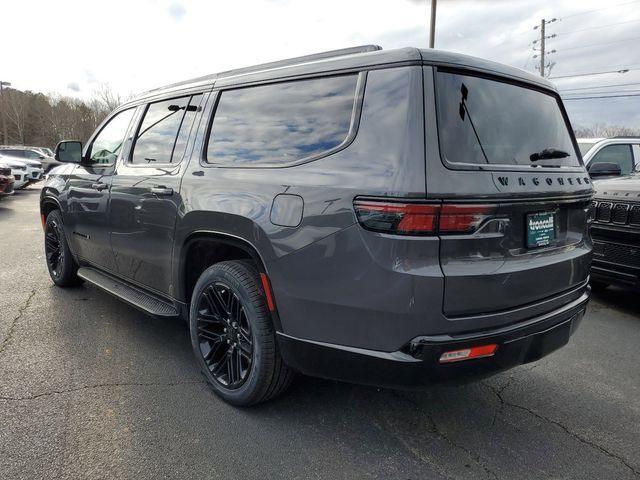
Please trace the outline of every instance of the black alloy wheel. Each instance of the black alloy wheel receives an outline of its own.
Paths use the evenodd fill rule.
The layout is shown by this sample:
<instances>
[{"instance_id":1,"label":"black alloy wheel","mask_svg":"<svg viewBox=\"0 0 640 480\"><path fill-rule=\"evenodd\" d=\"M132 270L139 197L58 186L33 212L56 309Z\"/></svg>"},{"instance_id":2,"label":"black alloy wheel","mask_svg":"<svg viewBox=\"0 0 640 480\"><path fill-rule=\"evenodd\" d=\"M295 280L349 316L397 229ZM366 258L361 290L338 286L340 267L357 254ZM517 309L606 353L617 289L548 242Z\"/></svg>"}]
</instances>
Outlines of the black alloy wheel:
<instances>
[{"instance_id":1,"label":"black alloy wheel","mask_svg":"<svg viewBox=\"0 0 640 480\"><path fill-rule=\"evenodd\" d=\"M60 226L59 225L57 219L53 218L46 224L45 235L45 251L47 264L52 277L57 278L61 278L63 271L63 267L65 259L65 252L61 240Z\"/></svg>"},{"instance_id":2,"label":"black alloy wheel","mask_svg":"<svg viewBox=\"0 0 640 480\"><path fill-rule=\"evenodd\" d=\"M189 321L191 343L198 365L213 391L228 403L238 406L249 406L269 400L286 390L293 378L293 372L285 363L280 353L272 316L269 310L261 277L256 264L247 260L229 260L212 265L203 271L194 287L190 302Z\"/></svg>"},{"instance_id":3,"label":"black alloy wheel","mask_svg":"<svg viewBox=\"0 0 640 480\"><path fill-rule=\"evenodd\" d=\"M67 287L80 284L83 281L77 276L78 266L70 250L65 237L62 216L59 210L53 210L47 215L44 228L45 246L45 258L50 277L55 284L60 287Z\"/></svg>"},{"instance_id":4,"label":"black alloy wheel","mask_svg":"<svg viewBox=\"0 0 640 480\"><path fill-rule=\"evenodd\" d=\"M237 293L233 291L229 285L219 281L211 284L201 292L198 302L197 334L199 341L200 351L206 364L215 380L228 390L236 389L244 383L250 371L253 361L253 342L251 328L243 305Z\"/></svg>"}]
</instances>

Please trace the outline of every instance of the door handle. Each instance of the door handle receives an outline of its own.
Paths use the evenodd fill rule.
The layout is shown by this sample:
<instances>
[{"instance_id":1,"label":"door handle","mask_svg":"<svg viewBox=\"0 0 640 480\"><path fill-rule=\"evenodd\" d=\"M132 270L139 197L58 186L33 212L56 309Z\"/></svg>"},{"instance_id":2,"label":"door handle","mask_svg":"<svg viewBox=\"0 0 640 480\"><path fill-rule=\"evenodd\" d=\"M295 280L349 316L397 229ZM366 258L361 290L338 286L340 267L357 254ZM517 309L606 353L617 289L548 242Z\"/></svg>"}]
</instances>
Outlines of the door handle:
<instances>
[{"instance_id":1,"label":"door handle","mask_svg":"<svg viewBox=\"0 0 640 480\"><path fill-rule=\"evenodd\" d=\"M91 188L96 190L101 191L108 188L108 186L106 183L98 182L97 183L93 183L91 186Z\"/></svg>"},{"instance_id":2,"label":"door handle","mask_svg":"<svg viewBox=\"0 0 640 480\"><path fill-rule=\"evenodd\" d=\"M173 189L169 187L159 186L155 187L150 188L151 193L152 193L159 196L169 196L173 194Z\"/></svg>"}]
</instances>

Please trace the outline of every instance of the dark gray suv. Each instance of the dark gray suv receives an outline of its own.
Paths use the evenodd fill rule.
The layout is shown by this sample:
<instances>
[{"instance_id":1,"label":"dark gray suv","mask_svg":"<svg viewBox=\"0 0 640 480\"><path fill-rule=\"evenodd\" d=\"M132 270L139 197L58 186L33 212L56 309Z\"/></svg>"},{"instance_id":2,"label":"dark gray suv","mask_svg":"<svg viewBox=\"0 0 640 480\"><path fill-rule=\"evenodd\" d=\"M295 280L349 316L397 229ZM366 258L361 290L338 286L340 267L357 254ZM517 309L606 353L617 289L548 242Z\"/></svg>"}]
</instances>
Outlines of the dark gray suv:
<instances>
[{"instance_id":1,"label":"dark gray suv","mask_svg":"<svg viewBox=\"0 0 640 480\"><path fill-rule=\"evenodd\" d=\"M148 92L112 112L84 147L77 141L60 142L55 157L66 164L51 172L40 197L47 263L53 282L63 287L87 280L152 315L187 318L196 359L215 392L231 403L245 406L269 399L287 388L294 372L347 381L395 387L419 386L442 380L476 378L538 359L565 344L582 318L589 296L588 279L592 246L587 230L592 189L560 98L549 82L519 70L463 55L411 48L387 51L371 46L335 51L206 76Z\"/></svg>"}]
</instances>

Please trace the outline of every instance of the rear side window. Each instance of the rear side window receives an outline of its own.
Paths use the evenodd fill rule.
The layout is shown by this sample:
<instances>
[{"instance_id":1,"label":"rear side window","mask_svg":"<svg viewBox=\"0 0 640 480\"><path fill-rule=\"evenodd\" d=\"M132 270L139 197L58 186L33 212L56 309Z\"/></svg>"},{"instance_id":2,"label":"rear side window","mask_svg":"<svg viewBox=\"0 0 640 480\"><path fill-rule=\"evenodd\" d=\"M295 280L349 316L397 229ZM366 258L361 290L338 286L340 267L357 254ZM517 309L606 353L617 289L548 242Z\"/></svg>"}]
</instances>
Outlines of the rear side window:
<instances>
[{"instance_id":1,"label":"rear side window","mask_svg":"<svg viewBox=\"0 0 640 480\"><path fill-rule=\"evenodd\" d=\"M552 95L537 90L490 79L440 71L437 74L437 99L438 127L442 153L447 162L457 164L469 164L563 166L580 166L579 160L557 98ZM554 158L544 158L533 161L536 155L548 149L555 149Z\"/></svg>"},{"instance_id":2,"label":"rear side window","mask_svg":"<svg viewBox=\"0 0 640 480\"><path fill-rule=\"evenodd\" d=\"M167 164L180 161L185 147L191 124L201 98L201 94L196 96L173 99L149 104L135 138L135 142L131 159L132 164Z\"/></svg>"},{"instance_id":3,"label":"rear side window","mask_svg":"<svg viewBox=\"0 0 640 480\"><path fill-rule=\"evenodd\" d=\"M634 169L634 163L631 145L629 144L615 144L604 147L596 153L589 164L590 167L597 163L614 163L620 166L621 172L624 176L630 174Z\"/></svg>"},{"instance_id":4,"label":"rear side window","mask_svg":"<svg viewBox=\"0 0 640 480\"><path fill-rule=\"evenodd\" d=\"M354 108L358 75L352 75L299 81L230 90L221 93L215 113L207 148L207 163L229 166L245 166L266 165L281 166L323 154L341 145L348 138Z\"/></svg>"}]
</instances>

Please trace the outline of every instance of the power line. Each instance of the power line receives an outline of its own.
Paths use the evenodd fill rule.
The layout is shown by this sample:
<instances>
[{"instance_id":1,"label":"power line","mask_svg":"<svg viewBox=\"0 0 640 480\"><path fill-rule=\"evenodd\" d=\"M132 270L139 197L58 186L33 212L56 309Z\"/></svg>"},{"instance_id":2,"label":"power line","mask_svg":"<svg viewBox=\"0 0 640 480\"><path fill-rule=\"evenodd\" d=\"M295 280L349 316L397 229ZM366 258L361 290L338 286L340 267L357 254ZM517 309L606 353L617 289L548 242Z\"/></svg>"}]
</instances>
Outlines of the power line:
<instances>
[{"instance_id":1,"label":"power line","mask_svg":"<svg viewBox=\"0 0 640 480\"><path fill-rule=\"evenodd\" d=\"M572 77L576 77L589 76L597 75L613 73L626 73L630 71L635 71L640 70L640 68L630 68L632 69L625 68L621 68L623 69L616 70L596 72L584 73L549 77L549 79L574 78Z\"/></svg>"},{"instance_id":2,"label":"power line","mask_svg":"<svg viewBox=\"0 0 640 480\"><path fill-rule=\"evenodd\" d=\"M604 95L623 94L636 93L640 93L640 90L636 89L632 89L630 90L608 91L579 92L573 93L561 93L561 96L568 98L572 98L576 96L585 95Z\"/></svg>"},{"instance_id":3,"label":"power line","mask_svg":"<svg viewBox=\"0 0 640 480\"><path fill-rule=\"evenodd\" d=\"M633 20L615 23L604 25L591 27L575 30L555 33L556 36L564 35L582 32L591 30L596 29L600 29L620 25L640 22L640 18L635 20Z\"/></svg>"},{"instance_id":4,"label":"power line","mask_svg":"<svg viewBox=\"0 0 640 480\"><path fill-rule=\"evenodd\" d=\"M580 97L564 97L562 98L566 101L571 100L585 100L594 99L613 98L632 97L636 97L640 96L640 93L636 93L638 94L618 95L598 96Z\"/></svg>"},{"instance_id":5,"label":"power line","mask_svg":"<svg viewBox=\"0 0 640 480\"><path fill-rule=\"evenodd\" d=\"M630 38L613 41L601 43L596 43L578 46L576 47L562 48L563 51L580 49L592 47L596 46L600 46L613 44L626 42L628 41L632 41L640 39L640 37L630 37Z\"/></svg>"},{"instance_id":6,"label":"power line","mask_svg":"<svg viewBox=\"0 0 640 480\"><path fill-rule=\"evenodd\" d=\"M610 88L614 87L631 86L640 85L640 83L638 82L630 82L632 83L627 83L613 84L596 86L586 87L574 88L560 89L560 91L567 91L586 90L595 89Z\"/></svg>"},{"instance_id":7,"label":"power line","mask_svg":"<svg viewBox=\"0 0 640 480\"><path fill-rule=\"evenodd\" d=\"M568 15L559 19L559 20L563 20L569 18L573 18L573 17L591 13L611 8L621 6L627 5L635 3L638 3L640 0L635 0L633 1L627 2L600 8L592 10L581 12L576 13L574 14Z\"/></svg>"}]
</instances>

